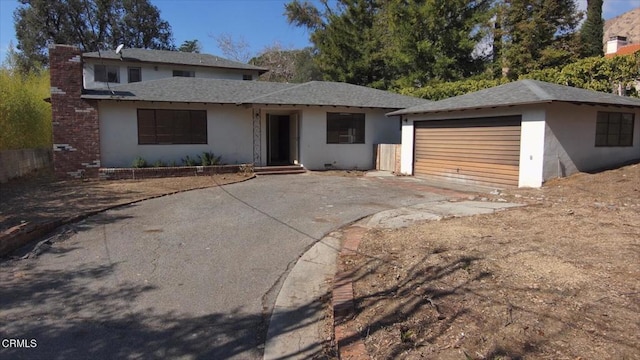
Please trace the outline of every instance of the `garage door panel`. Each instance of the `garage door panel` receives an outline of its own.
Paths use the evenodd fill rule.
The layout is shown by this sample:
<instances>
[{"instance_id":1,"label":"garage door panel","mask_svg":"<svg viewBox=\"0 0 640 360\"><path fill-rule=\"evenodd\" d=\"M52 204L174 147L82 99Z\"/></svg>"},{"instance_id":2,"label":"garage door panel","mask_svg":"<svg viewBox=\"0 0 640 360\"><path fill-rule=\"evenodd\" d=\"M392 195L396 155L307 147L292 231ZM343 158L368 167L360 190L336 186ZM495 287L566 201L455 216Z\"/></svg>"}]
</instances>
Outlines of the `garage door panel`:
<instances>
[{"instance_id":1,"label":"garage door panel","mask_svg":"<svg viewBox=\"0 0 640 360\"><path fill-rule=\"evenodd\" d=\"M459 154L458 156L454 157L449 154L428 153L428 158L433 161L446 161L455 163L462 162L485 164L488 166L496 164L512 166L518 166L519 162L519 158L512 156L506 157L502 155L467 154Z\"/></svg>"},{"instance_id":2,"label":"garage door panel","mask_svg":"<svg viewBox=\"0 0 640 360\"><path fill-rule=\"evenodd\" d=\"M489 185L493 184L508 185L513 185L513 183L518 181L518 176L517 172L496 172L484 169L486 171L469 169L460 169L460 170L452 168L446 169L439 167L434 168L424 164L416 164L416 169L420 170L420 175L425 176L430 176L436 178L442 178L452 180L461 180L464 182L470 182Z\"/></svg>"},{"instance_id":3,"label":"garage door panel","mask_svg":"<svg viewBox=\"0 0 640 360\"><path fill-rule=\"evenodd\" d=\"M487 172L511 172L518 173L518 165L493 163L484 162L462 161L457 159L451 160L441 159L429 159L427 160L421 160L415 163L423 167L430 166L435 168L450 169L470 169L479 170Z\"/></svg>"},{"instance_id":4,"label":"garage door panel","mask_svg":"<svg viewBox=\"0 0 640 360\"><path fill-rule=\"evenodd\" d=\"M474 146L472 149L461 147L457 143L441 144L431 144L431 146L427 146L423 142L423 144L416 144L416 150L427 151L431 149L452 150L459 150L464 152L477 151L492 151L496 153L502 153L519 152L520 145L496 145L488 143Z\"/></svg>"},{"instance_id":5,"label":"garage door panel","mask_svg":"<svg viewBox=\"0 0 640 360\"><path fill-rule=\"evenodd\" d=\"M426 135L418 134L415 138L418 140L434 142L446 142L450 141L466 143L473 141L478 142L506 141L511 142L520 143L520 134L498 135L476 135L471 135L439 136L435 134Z\"/></svg>"},{"instance_id":6,"label":"garage door panel","mask_svg":"<svg viewBox=\"0 0 640 360\"><path fill-rule=\"evenodd\" d=\"M489 127L479 128L458 128L454 129L432 128L415 128L418 129L429 129L428 133L440 136L465 135L476 135L489 134L504 135L513 134L514 130L515 130L513 126L508 127L501 127L493 128Z\"/></svg>"},{"instance_id":7,"label":"garage door panel","mask_svg":"<svg viewBox=\"0 0 640 360\"><path fill-rule=\"evenodd\" d=\"M485 156L494 156L517 159L519 158L518 154L505 154L504 150L512 150L516 152L518 151L518 148L506 147L502 149L488 148L483 149L477 148L472 152L470 152L466 149L462 149L453 147L432 147L430 148L424 148L416 149L416 153L421 156L438 155L458 156L465 155L472 155L480 157Z\"/></svg>"},{"instance_id":8,"label":"garage door panel","mask_svg":"<svg viewBox=\"0 0 640 360\"><path fill-rule=\"evenodd\" d=\"M419 121L415 123L415 127L420 128L434 128L432 129L441 128L453 129L460 128L495 128L516 126L520 126L521 120L521 115L515 115L513 116L492 117L482 118L452 119L428 121Z\"/></svg>"},{"instance_id":9,"label":"garage door panel","mask_svg":"<svg viewBox=\"0 0 640 360\"><path fill-rule=\"evenodd\" d=\"M464 140L452 139L450 142L445 139L433 140L425 140L425 142L431 142L436 145L438 144L445 145L452 145L457 144L457 147L462 147L467 148L471 150L477 145L486 146L520 146L520 140L489 140L481 139L475 138L477 139Z\"/></svg>"},{"instance_id":10,"label":"garage door panel","mask_svg":"<svg viewBox=\"0 0 640 360\"><path fill-rule=\"evenodd\" d=\"M518 175L501 174L469 171L468 170L459 172L451 170L447 172L439 171L432 171L428 168L421 171L419 175L440 179L449 180L453 180L457 182L471 183L485 185L496 185L513 186L513 183L518 181Z\"/></svg>"},{"instance_id":11,"label":"garage door panel","mask_svg":"<svg viewBox=\"0 0 640 360\"><path fill-rule=\"evenodd\" d=\"M519 175L521 117L510 117L454 120L416 122L414 136L414 175L436 176L458 182L508 186L517 186Z\"/></svg>"}]
</instances>

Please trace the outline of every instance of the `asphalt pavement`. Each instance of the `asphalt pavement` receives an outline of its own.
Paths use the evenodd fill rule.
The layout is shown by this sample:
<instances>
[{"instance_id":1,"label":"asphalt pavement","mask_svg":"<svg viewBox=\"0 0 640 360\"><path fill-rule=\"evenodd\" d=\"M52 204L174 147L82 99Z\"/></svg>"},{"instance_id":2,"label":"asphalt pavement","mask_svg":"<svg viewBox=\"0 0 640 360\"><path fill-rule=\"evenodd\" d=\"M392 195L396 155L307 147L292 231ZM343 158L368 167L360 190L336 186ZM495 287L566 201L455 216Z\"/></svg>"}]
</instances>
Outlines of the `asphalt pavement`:
<instances>
[{"instance_id":1,"label":"asphalt pavement","mask_svg":"<svg viewBox=\"0 0 640 360\"><path fill-rule=\"evenodd\" d=\"M115 358L174 359L260 359L263 355L268 326L277 296L291 269L304 253L331 231L369 215L387 210L444 200L447 196L433 193L413 178L386 179L306 174L260 177L247 182L183 193L142 202L102 213L67 229L71 234L66 240L54 243L48 251L33 259L3 262L0 266L0 333L3 339L29 340L30 347L0 347L0 358L23 359L111 359ZM318 301L298 303L293 310L297 315L318 312ZM294 331L295 324L280 331ZM286 317L286 308L276 313Z\"/></svg>"}]
</instances>

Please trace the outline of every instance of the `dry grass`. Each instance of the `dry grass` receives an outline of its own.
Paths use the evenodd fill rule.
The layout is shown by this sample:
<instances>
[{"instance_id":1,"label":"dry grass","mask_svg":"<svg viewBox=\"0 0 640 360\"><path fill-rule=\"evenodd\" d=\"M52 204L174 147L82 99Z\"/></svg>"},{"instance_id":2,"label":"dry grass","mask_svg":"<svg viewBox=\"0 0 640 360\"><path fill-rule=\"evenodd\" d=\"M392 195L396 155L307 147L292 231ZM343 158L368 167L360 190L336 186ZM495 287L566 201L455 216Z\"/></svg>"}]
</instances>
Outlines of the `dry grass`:
<instances>
[{"instance_id":1,"label":"dry grass","mask_svg":"<svg viewBox=\"0 0 640 360\"><path fill-rule=\"evenodd\" d=\"M365 236L360 249L364 255L352 263L339 265L354 271L357 315L349 324L363 335L369 353L376 359L640 359L640 164L594 175L582 174L551 182L540 190L515 190L501 196L509 201L528 202L529 206L494 214L422 223L406 229L388 231L372 230Z\"/></svg>"}]
</instances>

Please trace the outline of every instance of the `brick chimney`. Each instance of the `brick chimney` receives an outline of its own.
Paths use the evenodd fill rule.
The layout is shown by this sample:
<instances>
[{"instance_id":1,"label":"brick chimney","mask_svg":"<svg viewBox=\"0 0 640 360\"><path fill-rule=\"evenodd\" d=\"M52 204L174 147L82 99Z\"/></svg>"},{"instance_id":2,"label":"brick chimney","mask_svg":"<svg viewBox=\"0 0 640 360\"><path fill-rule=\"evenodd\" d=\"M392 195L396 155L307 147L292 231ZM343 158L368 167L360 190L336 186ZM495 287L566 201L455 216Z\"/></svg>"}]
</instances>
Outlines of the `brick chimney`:
<instances>
[{"instance_id":1,"label":"brick chimney","mask_svg":"<svg viewBox=\"0 0 640 360\"><path fill-rule=\"evenodd\" d=\"M49 47L49 55L53 128L53 140L54 170L57 177L62 179L81 178L98 178L98 170L100 166L100 145L98 111L97 101L81 99L83 88L83 73L82 54L78 48L74 46L56 44Z\"/></svg>"}]
</instances>

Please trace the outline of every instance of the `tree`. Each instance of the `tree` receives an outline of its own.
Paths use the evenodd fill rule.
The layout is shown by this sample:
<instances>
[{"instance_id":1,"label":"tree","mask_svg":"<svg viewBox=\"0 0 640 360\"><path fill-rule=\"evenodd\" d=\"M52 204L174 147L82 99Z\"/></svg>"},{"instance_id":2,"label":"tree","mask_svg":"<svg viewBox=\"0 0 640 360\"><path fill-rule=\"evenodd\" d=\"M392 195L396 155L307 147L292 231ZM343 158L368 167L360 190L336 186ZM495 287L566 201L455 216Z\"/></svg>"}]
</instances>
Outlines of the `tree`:
<instances>
[{"instance_id":1,"label":"tree","mask_svg":"<svg viewBox=\"0 0 640 360\"><path fill-rule=\"evenodd\" d=\"M253 58L248 62L253 65L264 67L270 70L261 76L259 80L275 82L300 83L309 81L322 79L322 76L314 62L312 48L300 49L284 49L279 43L268 46L256 57Z\"/></svg>"},{"instance_id":2,"label":"tree","mask_svg":"<svg viewBox=\"0 0 640 360\"><path fill-rule=\"evenodd\" d=\"M76 45L83 51L92 51L113 49L120 44L135 48L168 49L174 48L170 24L160 18L160 11L147 0L20 0L20 5L14 13L14 23L18 42L17 46L25 68L20 70L26 71L35 67L37 63L48 64L47 46L54 43Z\"/></svg>"},{"instance_id":3,"label":"tree","mask_svg":"<svg viewBox=\"0 0 640 360\"><path fill-rule=\"evenodd\" d=\"M201 51L201 47L199 41L196 39L192 40L185 40L182 45L178 48L178 51L182 52L195 53L200 53Z\"/></svg>"},{"instance_id":4,"label":"tree","mask_svg":"<svg viewBox=\"0 0 640 360\"><path fill-rule=\"evenodd\" d=\"M485 58L476 51L485 37L490 16L491 0L480 0L472 1L460 0L438 1L420 1L388 0L382 14L387 16L381 25L388 26L390 37L386 44L393 50L389 57L392 67L400 70L399 86L423 85L435 82L455 81L479 74L485 69Z\"/></svg>"},{"instance_id":5,"label":"tree","mask_svg":"<svg viewBox=\"0 0 640 360\"><path fill-rule=\"evenodd\" d=\"M332 8L326 0L321 1L321 9L306 1L293 0L285 6L288 21L295 25L305 27L311 31L311 39L317 50L316 60L320 68L328 79L381 88L459 79L483 71L483 58L474 55L474 50L484 36L481 24L488 22L491 0L466 1L462 0L443 1L405 0L338 0Z\"/></svg>"},{"instance_id":6,"label":"tree","mask_svg":"<svg viewBox=\"0 0 640 360\"><path fill-rule=\"evenodd\" d=\"M0 69L0 114L0 150L13 149L40 148L52 148L52 120L51 105L42 100L50 94L50 87L49 74L47 70L22 74L11 68L7 68L3 65Z\"/></svg>"},{"instance_id":7,"label":"tree","mask_svg":"<svg viewBox=\"0 0 640 360\"><path fill-rule=\"evenodd\" d=\"M252 57L249 43L242 37L234 38L231 34L225 33L215 36L213 36L217 43L218 47L226 58L243 63L247 63Z\"/></svg>"},{"instance_id":8,"label":"tree","mask_svg":"<svg viewBox=\"0 0 640 360\"><path fill-rule=\"evenodd\" d=\"M508 69L508 76L512 79L531 71L547 67L554 67L561 66L576 60L578 44L575 36L575 30L581 18L581 14L577 10L574 0L504 0L496 2L496 10L502 22L499 26L501 39L501 49L502 53L499 58Z\"/></svg>"},{"instance_id":9,"label":"tree","mask_svg":"<svg viewBox=\"0 0 640 360\"><path fill-rule=\"evenodd\" d=\"M604 22L602 15L603 0L587 0L587 16L585 21L582 26L580 33L581 45L581 53L582 57L601 56L603 55L603 42Z\"/></svg>"},{"instance_id":10,"label":"tree","mask_svg":"<svg viewBox=\"0 0 640 360\"><path fill-rule=\"evenodd\" d=\"M336 9L331 9L326 0L320 1L324 8L320 10L308 2L301 3L297 0L287 3L285 8L289 23L306 27L311 31L311 39L317 50L316 62L322 72L328 80L339 81L362 85L384 88L388 87L392 78L391 73L392 69L385 66L385 53L380 50L386 48L383 43L387 39L381 32L382 27L374 24L381 19L375 15L380 11L382 1L376 0L337 0Z\"/></svg>"}]
</instances>

